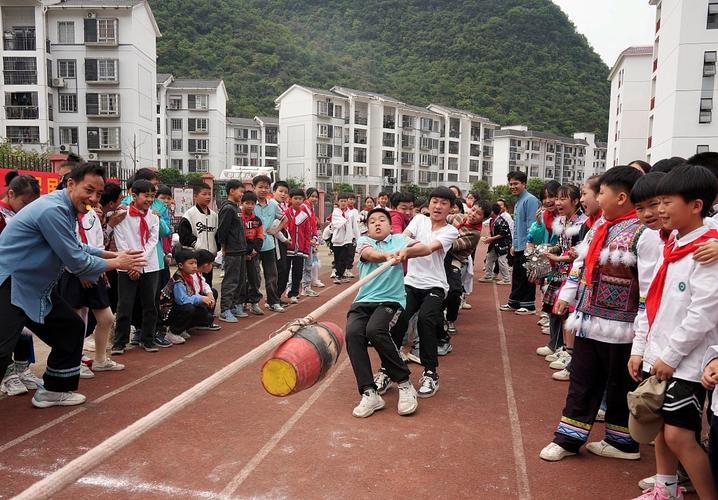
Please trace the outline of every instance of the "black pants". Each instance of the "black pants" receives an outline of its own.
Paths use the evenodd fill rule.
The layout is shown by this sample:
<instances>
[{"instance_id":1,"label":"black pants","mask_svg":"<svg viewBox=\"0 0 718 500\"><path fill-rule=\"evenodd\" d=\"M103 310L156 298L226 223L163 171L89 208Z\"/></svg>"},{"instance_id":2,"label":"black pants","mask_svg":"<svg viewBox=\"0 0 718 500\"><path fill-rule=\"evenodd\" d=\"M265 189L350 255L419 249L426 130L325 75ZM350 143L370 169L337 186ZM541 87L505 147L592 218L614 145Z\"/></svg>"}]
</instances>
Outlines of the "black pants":
<instances>
[{"instance_id":1,"label":"black pants","mask_svg":"<svg viewBox=\"0 0 718 500\"><path fill-rule=\"evenodd\" d=\"M561 421L555 433L554 442L570 452L577 452L587 440L605 393L607 406L605 418L606 428L605 441L620 450L626 452L637 452L640 446L631 438L628 428L628 418L627 393L635 389L637 385L631 378L626 367L630 356L632 344L611 344L576 336L572 357L569 388Z\"/></svg>"},{"instance_id":2,"label":"black pants","mask_svg":"<svg viewBox=\"0 0 718 500\"><path fill-rule=\"evenodd\" d=\"M535 298L536 292L534 283L529 282L526 270L524 266L525 258L523 251L514 251L514 263L512 277L512 284L511 293L508 300L508 305L514 309L525 308L531 311L535 311Z\"/></svg>"},{"instance_id":3,"label":"black pants","mask_svg":"<svg viewBox=\"0 0 718 500\"><path fill-rule=\"evenodd\" d=\"M352 244L346 244L339 246L333 246L332 248L334 255L334 259L336 274L337 278L343 278L345 272L347 268L347 255L351 254Z\"/></svg>"},{"instance_id":4,"label":"black pants","mask_svg":"<svg viewBox=\"0 0 718 500\"><path fill-rule=\"evenodd\" d=\"M286 291L289 278L289 263L287 253L287 245L277 240L276 241L277 248L279 251L279 257L276 262L278 278L277 283L277 293L280 298Z\"/></svg>"},{"instance_id":5,"label":"black pants","mask_svg":"<svg viewBox=\"0 0 718 500\"><path fill-rule=\"evenodd\" d=\"M397 320L401 312L400 306L395 303L353 303L347 315L346 344L347 351L356 379L359 392L363 393L367 388L376 388L374 383L372 369L368 349L368 342L374 347L379 355L382 366L391 380L395 382L402 382L409 379L410 372L405 363L399 355L399 351L390 334L390 330Z\"/></svg>"},{"instance_id":6,"label":"black pants","mask_svg":"<svg viewBox=\"0 0 718 500\"><path fill-rule=\"evenodd\" d=\"M213 269L210 270L210 271L206 273L202 273L202 275L210 287L211 289L213 286Z\"/></svg>"},{"instance_id":7,"label":"black pants","mask_svg":"<svg viewBox=\"0 0 718 500\"><path fill-rule=\"evenodd\" d=\"M156 294L159 271L140 274L139 280L131 280L125 272L118 273L118 309L116 319L116 330L113 345L120 347L125 347L129 340L130 323L136 296L139 296L142 312L142 335L141 340L143 344L153 344L157 324L158 312L156 305Z\"/></svg>"},{"instance_id":8,"label":"black pants","mask_svg":"<svg viewBox=\"0 0 718 500\"><path fill-rule=\"evenodd\" d=\"M291 289L288 294L289 297L297 297L299 294L304 268L304 262L306 257L301 255L293 255L291 256L287 256L287 268L285 272L288 276L291 271L291 278L292 280Z\"/></svg>"},{"instance_id":9,"label":"black pants","mask_svg":"<svg viewBox=\"0 0 718 500\"><path fill-rule=\"evenodd\" d=\"M356 245L352 243L349 246L349 251L345 255L345 265L344 267L345 271L353 269L354 264L354 260L356 252Z\"/></svg>"},{"instance_id":10,"label":"black pants","mask_svg":"<svg viewBox=\"0 0 718 500\"><path fill-rule=\"evenodd\" d=\"M425 290L419 289L406 285L406 307L396 324L391 331L395 346L400 347L408 328L409 321L414 314L418 312L417 331L420 342L420 360L425 369L435 372L438 366L438 356L437 352L439 331L443 324L443 314L444 290L440 288L433 288Z\"/></svg>"},{"instance_id":11,"label":"black pants","mask_svg":"<svg viewBox=\"0 0 718 500\"><path fill-rule=\"evenodd\" d=\"M224 258L224 277L221 284L221 297L220 312L224 312L241 303L242 288L246 288L247 284L246 260L244 254L239 255L226 255Z\"/></svg>"},{"instance_id":12,"label":"black pants","mask_svg":"<svg viewBox=\"0 0 718 500\"><path fill-rule=\"evenodd\" d=\"M239 304L243 304L247 303L252 304L258 304L262 297L260 290L261 284L259 261L259 256L255 255L255 257L245 261L247 281L240 289Z\"/></svg>"},{"instance_id":13,"label":"black pants","mask_svg":"<svg viewBox=\"0 0 718 500\"><path fill-rule=\"evenodd\" d=\"M549 324L550 334L547 346L554 351L564 346L563 327L565 315L557 315L550 312L549 319Z\"/></svg>"},{"instance_id":14,"label":"black pants","mask_svg":"<svg viewBox=\"0 0 718 500\"><path fill-rule=\"evenodd\" d=\"M275 249L260 252L259 256L264 276L265 284L266 300L270 305L279 304L279 298L277 286L277 262Z\"/></svg>"},{"instance_id":15,"label":"black pants","mask_svg":"<svg viewBox=\"0 0 718 500\"><path fill-rule=\"evenodd\" d=\"M212 324L213 320L213 313L204 304L200 305L194 305L190 304L180 305L175 303L170 312L167 322L172 333L178 335L184 331L196 326L207 326Z\"/></svg>"},{"instance_id":16,"label":"black pants","mask_svg":"<svg viewBox=\"0 0 718 500\"><path fill-rule=\"evenodd\" d=\"M0 377L4 375L24 326L29 329L51 348L47 363L47 368L43 376L45 390L59 392L75 391L78 387L85 328L84 322L62 298L55 287L51 293L52 308L46 316L42 324L32 321L22 309L11 304L11 277L0 286L0 317L2 322L0 328Z\"/></svg>"},{"instance_id":17,"label":"black pants","mask_svg":"<svg viewBox=\"0 0 718 500\"><path fill-rule=\"evenodd\" d=\"M449 291L445 302L446 312L446 320L450 322L456 322L461 303L461 298L464 291L463 286L461 268L455 266L448 263L445 267L446 275L449 286Z\"/></svg>"}]
</instances>

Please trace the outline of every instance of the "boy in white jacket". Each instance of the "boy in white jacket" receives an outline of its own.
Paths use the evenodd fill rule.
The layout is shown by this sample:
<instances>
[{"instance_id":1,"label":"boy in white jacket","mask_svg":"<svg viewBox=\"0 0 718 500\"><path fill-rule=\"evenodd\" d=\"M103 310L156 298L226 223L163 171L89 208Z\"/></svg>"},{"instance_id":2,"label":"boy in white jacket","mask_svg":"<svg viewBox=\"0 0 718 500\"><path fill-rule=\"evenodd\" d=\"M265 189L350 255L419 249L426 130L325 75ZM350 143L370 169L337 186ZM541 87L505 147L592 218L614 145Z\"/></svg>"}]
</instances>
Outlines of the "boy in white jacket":
<instances>
[{"instance_id":1,"label":"boy in white jacket","mask_svg":"<svg viewBox=\"0 0 718 500\"><path fill-rule=\"evenodd\" d=\"M664 230L675 232L666 242L656 265L654 278L647 295L645 312L648 328L637 330L628 370L635 379L639 379L638 366L642 361L644 375L655 375L657 379L667 381L664 403L661 409L664 423L655 440L657 472L655 486L638 498L683 498L678 488L677 467L679 460L686 470L700 498L717 498L706 454L695 439L696 432L700 432L705 390L700 384L704 354L710 345L718 343L718 296L715 292L715 284L718 280L718 263L700 265L691 256L700 243L718 238L718 232L705 227L703 219L710 211L718 190L718 182L710 172L702 167L686 165L674 169L659 182L657 193L661 200L658 212Z\"/></svg>"},{"instance_id":2,"label":"boy in white jacket","mask_svg":"<svg viewBox=\"0 0 718 500\"><path fill-rule=\"evenodd\" d=\"M346 282L345 272L347 267L347 263L351 255L354 236L353 223L347 212L347 207L348 193L340 193L337 200L337 204L332 213L330 226L332 235L332 249L334 256L334 260L336 275L334 279L334 284L340 284Z\"/></svg>"},{"instance_id":3,"label":"boy in white jacket","mask_svg":"<svg viewBox=\"0 0 718 500\"><path fill-rule=\"evenodd\" d=\"M156 302L159 274L159 261L156 248L159 236L159 218L149 210L154 199L155 189L151 182L146 180L138 180L131 185L132 201L128 208L128 216L114 228L114 239L118 251L133 250L144 250L147 265L141 272L131 271L118 273L118 300L115 337L111 351L112 355L123 355L129 338L130 323L136 296L139 292L142 309L142 347L148 352L158 352L158 345L154 342L158 311Z\"/></svg>"}]
</instances>

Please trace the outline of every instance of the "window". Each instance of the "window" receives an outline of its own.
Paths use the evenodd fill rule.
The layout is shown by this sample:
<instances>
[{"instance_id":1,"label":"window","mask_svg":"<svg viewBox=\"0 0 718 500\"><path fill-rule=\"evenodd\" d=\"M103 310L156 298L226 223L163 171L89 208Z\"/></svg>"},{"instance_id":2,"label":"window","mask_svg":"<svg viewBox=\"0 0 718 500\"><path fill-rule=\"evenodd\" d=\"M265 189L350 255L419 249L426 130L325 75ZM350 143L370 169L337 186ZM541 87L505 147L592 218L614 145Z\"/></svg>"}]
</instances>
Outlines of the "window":
<instances>
[{"instance_id":1,"label":"window","mask_svg":"<svg viewBox=\"0 0 718 500\"><path fill-rule=\"evenodd\" d=\"M447 181L450 182L458 182L458 174L454 174L450 173L449 175L448 173Z\"/></svg>"},{"instance_id":2,"label":"window","mask_svg":"<svg viewBox=\"0 0 718 500\"><path fill-rule=\"evenodd\" d=\"M343 118L343 114L342 112L343 110L341 105L335 105L334 108L334 117L339 118Z\"/></svg>"},{"instance_id":3,"label":"window","mask_svg":"<svg viewBox=\"0 0 718 500\"><path fill-rule=\"evenodd\" d=\"M454 141L450 141L449 144L449 149L448 153L451 154L458 154L459 152L459 143Z\"/></svg>"},{"instance_id":4,"label":"window","mask_svg":"<svg viewBox=\"0 0 718 500\"><path fill-rule=\"evenodd\" d=\"M709 145L697 145L696 148L696 154L698 154L708 152L710 151Z\"/></svg>"},{"instance_id":5,"label":"window","mask_svg":"<svg viewBox=\"0 0 718 500\"><path fill-rule=\"evenodd\" d=\"M355 148L354 151L354 160L355 162L366 163L366 159L367 155L366 153L366 149L362 148Z\"/></svg>"},{"instance_id":6,"label":"window","mask_svg":"<svg viewBox=\"0 0 718 500\"><path fill-rule=\"evenodd\" d=\"M161 120L158 116L156 119L156 133L159 134L161 133Z\"/></svg>"},{"instance_id":7,"label":"window","mask_svg":"<svg viewBox=\"0 0 718 500\"><path fill-rule=\"evenodd\" d=\"M3 57L4 81L5 85L18 85L37 84L37 69L35 57Z\"/></svg>"},{"instance_id":8,"label":"window","mask_svg":"<svg viewBox=\"0 0 718 500\"><path fill-rule=\"evenodd\" d=\"M188 159L188 172L208 172L209 163L209 159Z\"/></svg>"},{"instance_id":9,"label":"window","mask_svg":"<svg viewBox=\"0 0 718 500\"><path fill-rule=\"evenodd\" d=\"M161 155L162 144L162 140L161 138L157 138L156 141L156 148L158 156L160 153ZM158 166L160 164L159 160L158 162Z\"/></svg>"},{"instance_id":10,"label":"window","mask_svg":"<svg viewBox=\"0 0 718 500\"><path fill-rule=\"evenodd\" d=\"M317 157L323 158L327 158L331 156L330 147L330 145L321 143L323 144L317 144Z\"/></svg>"},{"instance_id":11,"label":"window","mask_svg":"<svg viewBox=\"0 0 718 500\"><path fill-rule=\"evenodd\" d=\"M278 156L277 151L277 146L265 146L265 157L275 158ZM338 156L339 154L338 148L330 148L330 152L333 149L334 149L334 156Z\"/></svg>"},{"instance_id":12,"label":"window","mask_svg":"<svg viewBox=\"0 0 718 500\"><path fill-rule=\"evenodd\" d=\"M171 121L171 130L174 131L182 131L182 119L180 118L172 118Z\"/></svg>"},{"instance_id":13,"label":"window","mask_svg":"<svg viewBox=\"0 0 718 500\"><path fill-rule=\"evenodd\" d=\"M402 115L402 127L405 128L414 128L415 121L415 117L407 115Z\"/></svg>"},{"instance_id":14,"label":"window","mask_svg":"<svg viewBox=\"0 0 718 500\"><path fill-rule=\"evenodd\" d=\"M78 145L78 136L79 136L77 127L59 127L60 143L62 145Z\"/></svg>"},{"instance_id":15,"label":"window","mask_svg":"<svg viewBox=\"0 0 718 500\"><path fill-rule=\"evenodd\" d=\"M318 130L317 135L320 138L328 138L329 136L329 130L331 126L324 124L318 124L317 126Z\"/></svg>"},{"instance_id":16,"label":"window","mask_svg":"<svg viewBox=\"0 0 718 500\"><path fill-rule=\"evenodd\" d=\"M55 145L54 134L54 129L53 127L49 127L48 136L49 144L50 146L54 146Z\"/></svg>"},{"instance_id":17,"label":"window","mask_svg":"<svg viewBox=\"0 0 718 500\"><path fill-rule=\"evenodd\" d=\"M328 103L326 102L317 102L317 114L321 116L328 116Z\"/></svg>"},{"instance_id":18,"label":"window","mask_svg":"<svg viewBox=\"0 0 718 500\"><path fill-rule=\"evenodd\" d=\"M116 150L120 149L120 127L88 127L87 130L88 150Z\"/></svg>"},{"instance_id":19,"label":"window","mask_svg":"<svg viewBox=\"0 0 718 500\"><path fill-rule=\"evenodd\" d=\"M170 110L177 110L182 109L182 96L180 95L170 95L168 99L169 102L168 106Z\"/></svg>"},{"instance_id":20,"label":"window","mask_svg":"<svg viewBox=\"0 0 718 500\"><path fill-rule=\"evenodd\" d=\"M421 118L420 121L420 129L430 131L434 130L434 120L430 118Z\"/></svg>"},{"instance_id":21,"label":"window","mask_svg":"<svg viewBox=\"0 0 718 500\"><path fill-rule=\"evenodd\" d=\"M238 155L248 155L249 153L249 146L246 144L235 144L235 154Z\"/></svg>"},{"instance_id":22,"label":"window","mask_svg":"<svg viewBox=\"0 0 718 500\"><path fill-rule=\"evenodd\" d=\"M119 116L119 94L104 94L88 93L86 96L86 112L88 116Z\"/></svg>"},{"instance_id":23,"label":"window","mask_svg":"<svg viewBox=\"0 0 718 500\"><path fill-rule=\"evenodd\" d=\"M59 94L59 112L64 113L76 113L78 110L78 102L76 94Z\"/></svg>"},{"instance_id":24,"label":"window","mask_svg":"<svg viewBox=\"0 0 718 500\"><path fill-rule=\"evenodd\" d=\"M258 153L258 146L256 145L251 145L250 148L250 153L254 155L257 155Z\"/></svg>"},{"instance_id":25,"label":"window","mask_svg":"<svg viewBox=\"0 0 718 500\"><path fill-rule=\"evenodd\" d=\"M75 38L74 21L58 21L58 42L61 44L75 44Z\"/></svg>"},{"instance_id":26,"label":"window","mask_svg":"<svg viewBox=\"0 0 718 500\"><path fill-rule=\"evenodd\" d=\"M208 139L188 139L188 151L191 153L208 153Z\"/></svg>"},{"instance_id":27,"label":"window","mask_svg":"<svg viewBox=\"0 0 718 500\"><path fill-rule=\"evenodd\" d=\"M401 161L402 165L412 165L414 162L414 153L408 153L402 152L401 155Z\"/></svg>"},{"instance_id":28,"label":"window","mask_svg":"<svg viewBox=\"0 0 718 500\"><path fill-rule=\"evenodd\" d=\"M235 129L235 139L241 140L245 140L248 139L248 129L236 128Z\"/></svg>"},{"instance_id":29,"label":"window","mask_svg":"<svg viewBox=\"0 0 718 500\"><path fill-rule=\"evenodd\" d=\"M95 19L91 18L86 18L84 21L84 38L86 44L116 45L118 41L117 38L117 30L118 20L113 18L99 18Z\"/></svg>"},{"instance_id":30,"label":"window","mask_svg":"<svg viewBox=\"0 0 718 500\"><path fill-rule=\"evenodd\" d=\"M204 110L208 110L208 95L194 95L190 94L188 97L188 109Z\"/></svg>"},{"instance_id":31,"label":"window","mask_svg":"<svg viewBox=\"0 0 718 500\"><path fill-rule=\"evenodd\" d=\"M479 172L480 170L480 164L479 160L470 160L469 165L469 171L472 172Z\"/></svg>"},{"instance_id":32,"label":"window","mask_svg":"<svg viewBox=\"0 0 718 500\"><path fill-rule=\"evenodd\" d=\"M699 123L705 124L706 123L711 123L712 119L712 104L713 98L701 98L700 102L700 106Z\"/></svg>"},{"instance_id":33,"label":"window","mask_svg":"<svg viewBox=\"0 0 718 500\"><path fill-rule=\"evenodd\" d=\"M182 171L183 167L183 159L171 159L171 168L173 168Z\"/></svg>"},{"instance_id":34,"label":"window","mask_svg":"<svg viewBox=\"0 0 718 500\"><path fill-rule=\"evenodd\" d=\"M85 80L89 82L107 82L116 83L119 81L118 76L118 59L85 59Z\"/></svg>"},{"instance_id":35,"label":"window","mask_svg":"<svg viewBox=\"0 0 718 500\"><path fill-rule=\"evenodd\" d=\"M710 0L708 5L707 24L707 29L718 29L718 0Z\"/></svg>"},{"instance_id":36,"label":"window","mask_svg":"<svg viewBox=\"0 0 718 500\"><path fill-rule=\"evenodd\" d=\"M188 132L206 133L208 130L208 120L205 118L188 118Z\"/></svg>"},{"instance_id":37,"label":"window","mask_svg":"<svg viewBox=\"0 0 718 500\"><path fill-rule=\"evenodd\" d=\"M258 138L258 130L251 130L250 133L250 139L255 140L259 139Z\"/></svg>"},{"instance_id":38,"label":"window","mask_svg":"<svg viewBox=\"0 0 718 500\"><path fill-rule=\"evenodd\" d=\"M706 51L704 54L703 77L710 77L715 76L716 72L717 51Z\"/></svg>"},{"instance_id":39,"label":"window","mask_svg":"<svg viewBox=\"0 0 718 500\"><path fill-rule=\"evenodd\" d=\"M6 138L8 142L16 144L23 143L40 143L39 132L39 127L17 126L8 126L6 129Z\"/></svg>"},{"instance_id":40,"label":"window","mask_svg":"<svg viewBox=\"0 0 718 500\"><path fill-rule=\"evenodd\" d=\"M182 146L182 139L171 139L171 151L180 151L183 149Z\"/></svg>"},{"instance_id":41,"label":"window","mask_svg":"<svg viewBox=\"0 0 718 500\"><path fill-rule=\"evenodd\" d=\"M235 157L234 160L234 165L239 166L248 166L249 164L249 159L246 157Z\"/></svg>"},{"instance_id":42,"label":"window","mask_svg":"<svg viewBox=\"0 0 718 500\"><path fill-rule=\"evenodd\" d=\"M58 77L63 78L76 78L76 60L58 60L57 63L58 72Z\"/></svg>"}]
</instances>

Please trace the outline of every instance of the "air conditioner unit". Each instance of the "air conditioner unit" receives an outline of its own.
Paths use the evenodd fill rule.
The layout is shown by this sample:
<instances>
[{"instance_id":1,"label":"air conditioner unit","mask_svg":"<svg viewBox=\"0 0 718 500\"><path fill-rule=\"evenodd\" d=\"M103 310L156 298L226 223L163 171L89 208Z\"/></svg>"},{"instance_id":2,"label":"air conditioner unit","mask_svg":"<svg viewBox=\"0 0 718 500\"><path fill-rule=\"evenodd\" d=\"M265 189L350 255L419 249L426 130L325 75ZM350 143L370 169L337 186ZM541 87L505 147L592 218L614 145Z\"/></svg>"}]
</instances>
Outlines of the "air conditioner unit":
<instances>
[{"instance_id":1,"label":"air conditioner unit","mask_svg":"<svg viewBox=\"0 0 718 500\"><path fill-rule=\"evenodd\" d=\"M96 17L96 13L94 12L88 12L86 17L89 19L95 19Z\"/></svg>"},{"instance_id":2,"label":"air conditioner unit","mask_svg":"<svg viewBox=\"0 0 718 500\"><path fill-rule=\"evenodd\" d=\"M59 146L59 151L62 152L67 152L69 150L69 146L64 144L63 144Z\"/></svg>"},{"instance_id":3,"label":"air conditioner unit","mask_svg":"<svg viewBox=\"0 0 718 500\"><path fill-rule=\"evenodd\" d=\"M65 86L65 82L64 78L52 78L51 83L51 87L56 88L64 88Z\"/></svg>"},{"instance_id":4,"label":"air conditioner unit","mask_svg":"<svg viewBox=\"0 0 718 500\"><path fill-rule=\"evenodd\" d=\"M87 157L89 161L90 160L95 160L97 158L97 154L95 153L88 153Z\"/></svg>"},{"instance_id":5,"label":"air conditioner unit","mask_svg":"<svg viewBox=\"0 0 718 500\"><path fill-rule=\"evenodd\" d=\"M386 182L389 184L396 184L396 178L394 177L386 177Z\"/></svg>"}]
</instances>

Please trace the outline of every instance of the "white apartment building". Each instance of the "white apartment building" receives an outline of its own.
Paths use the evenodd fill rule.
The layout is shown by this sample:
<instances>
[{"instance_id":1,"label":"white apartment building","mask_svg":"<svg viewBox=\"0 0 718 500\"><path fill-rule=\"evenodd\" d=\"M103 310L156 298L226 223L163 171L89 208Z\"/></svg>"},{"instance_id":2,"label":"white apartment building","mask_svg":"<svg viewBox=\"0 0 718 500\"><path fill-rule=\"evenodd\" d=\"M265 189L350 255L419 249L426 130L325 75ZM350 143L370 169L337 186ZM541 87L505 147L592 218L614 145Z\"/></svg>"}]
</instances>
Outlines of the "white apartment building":
<instances>
[{"instance_id":1,"label":"white apartment building","mask_svg":"<svg viewBox=\"0 0 718 500\"><path fill-rule=\"evenodd\" d=\"M656 28L653 48L652 75L650 91L650 109L648 119L647 160L653 163L661 159L673 156L689 157L697 152L708 151L718 151L718 121L713 117L714 99L717 87L716 76L716 56L718 49L718 0L649 0L650 4L656 6Z\"/></svg>"},{"instance_id":2,"label":"white apartment building","mask_svg":"<svg viewBox=\"0 0 718 500\"><path fill-rule=\"evenodd\" d=\"M572 138L546 132L530 130L525 126L507 126L494 132L494 164L492 186L507 184L508 172L521 170L530 178L538 178L548 180L555 180L561 183L580 183L592 175L606 172L606 143L596 142L594 133L576 133Z\"/></svg>"},{"instance_id":3,"label":"white apartment building","mask_svg":"<svg viewBox=\"0 0 718 500\"><path fill-rule=\"evenodd\" d=\"M651 97L651 82L653 47L649 46L628 47L619 55L609 74L608 79L611 83L608 135L608 153L610 166L624 165L636 160L646 160L646 149L648 137L648 119L650 107L655 101Z\"/></svg>"},{"instance_id":4,"label":"white apartment building","mask_svg":"<svg viewBox=\"0 0 718 500\"><path fill-rule=\"evenodd\" d=\"M157 166L163 168L174 168L184 173L196 172L201 173L208 172L217 177L227 166L226 145L226 116L227 94L223 80L178 79L168 74L158 74L156 81L157 108L156 119L156 148Z\"/></svg>"},{"instance_id":5,"label":"white apartment building","mask_svg":"<svg viewBox=\"0 0 718 500\"><path fill-rule=\"evenodd\" d=\"M432 104L429 109L411 105L389 96L337 86L328 91L294 85L276 99L280 126L280 178L294 177L308 186L315 185L329 191L334 183L349 183L357 194L376 194L381 190L396 191L409 183L428 188L441 184L456 184L466 191L474 182L491 175L492 164L490 159L494 124L486 119L465 111Z\"/></svg>"},{"instance_id":6,"label":"white apartment building","mask_svg":"<svg viewBox=\"0 0 718 500\"><path fill-rule=\"evenodd\" d=\"M156 38L161 36L148 2L144 0L114 0L110 3L93 0L4 0L0 9L0 24L3 34L2 56L3 74L0 90L4 95L4 109L0 116L0 135L9 142L21 145L27 149L73 151L88 160L98 161L106 167L133 166L141 167L154 164L154 85L156 70Z\"/></svg>"},{"instance_id":7,"label":"white apartment building","mask_svg":"<svg viewBox=\"0 0 718 500\"><path fill-rule=\"evenodd\" d=\"M227 121L226 134L226 162L227 168L234 166L252 166L271 167L278 171L278 141L279 121L277 117L254 117L254 119L229 117Z\"/></svg>"}]
</instances>

